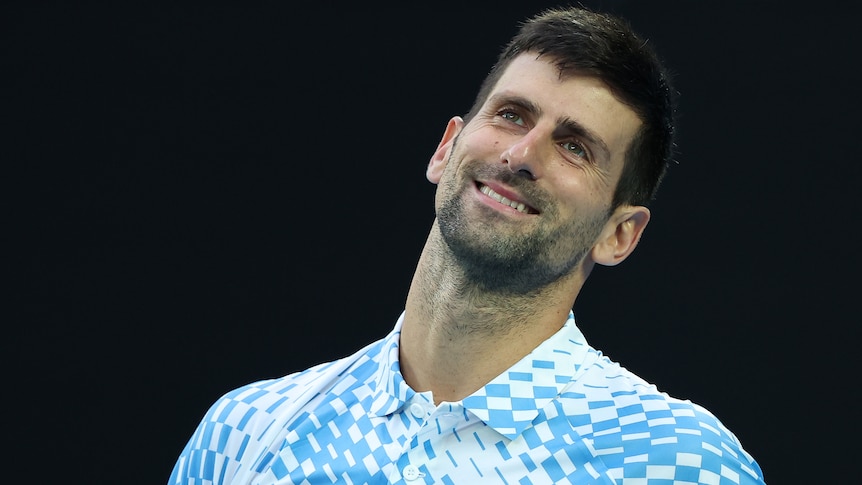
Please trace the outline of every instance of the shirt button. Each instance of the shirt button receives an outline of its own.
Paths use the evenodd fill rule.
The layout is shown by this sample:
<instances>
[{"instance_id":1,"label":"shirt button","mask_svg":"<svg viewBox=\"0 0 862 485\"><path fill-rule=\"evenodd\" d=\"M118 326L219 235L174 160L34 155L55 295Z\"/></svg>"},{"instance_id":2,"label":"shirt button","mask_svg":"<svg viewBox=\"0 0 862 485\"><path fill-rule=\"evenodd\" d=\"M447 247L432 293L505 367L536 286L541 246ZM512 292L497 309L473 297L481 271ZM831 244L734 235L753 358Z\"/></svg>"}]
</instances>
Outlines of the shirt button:
<instances>
[{"instance_id":1,"label":"shirt button","mask_svg":"<svg viewBox=\"0 0 862 485\"><path fill-rule=\"evenodd\" d=\"M416 403L415 403L410 406L410 411L412 415L418 419L420 419L424 417L426 413L424 409L420 404Z\"/></svg>"},{"instance_id":2,"label":"shirt button","mask_svg":"<svg viewBox=\"0 0 862 485\"><path fill-rule=\"evenodd\" d=\"M419 469L415 466L411 464L405 467L402 472L403 478L408 481L413 481L420 477L420 473Z\"/></svg>"}]
</instances>

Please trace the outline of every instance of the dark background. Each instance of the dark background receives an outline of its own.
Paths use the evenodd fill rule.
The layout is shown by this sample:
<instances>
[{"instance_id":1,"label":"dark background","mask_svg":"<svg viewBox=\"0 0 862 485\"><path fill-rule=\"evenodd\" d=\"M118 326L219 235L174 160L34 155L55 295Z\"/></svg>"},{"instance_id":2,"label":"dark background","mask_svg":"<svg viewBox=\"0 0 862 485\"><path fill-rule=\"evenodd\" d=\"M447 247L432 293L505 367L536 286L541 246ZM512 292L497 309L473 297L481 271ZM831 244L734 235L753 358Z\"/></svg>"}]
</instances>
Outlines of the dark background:
<instances>
[{"instance_id":1,"label":"dark background","mask_svg":"<svg viewBox=\"0 0 862 485\"><path fill-rule=\"evenodd\" d=\"M3 186L9 278L4 404L7 453L3 482L161 484L208 405L225 391L254 380L282 375L344 355L387 333L400 313L414 266L433 217L433 187L423 172L450 116L466 112L482 78L518 21L552 2L375 6L364 3L282 1L233 3L77 2L8 2L0 15ZM624 0L585 2L588 6L622 14L655 46L673 72L681 103L677 157L653 205L653 218L635 254L619 267L596 270L574 309L590 344L671 394L706 405L735 433L765 471L767 483L849 483L859 441L858 355L860 116L859 30L847 3L819 2L798 7L786 2L649 2Z\"/></svg>"}]
</instances>

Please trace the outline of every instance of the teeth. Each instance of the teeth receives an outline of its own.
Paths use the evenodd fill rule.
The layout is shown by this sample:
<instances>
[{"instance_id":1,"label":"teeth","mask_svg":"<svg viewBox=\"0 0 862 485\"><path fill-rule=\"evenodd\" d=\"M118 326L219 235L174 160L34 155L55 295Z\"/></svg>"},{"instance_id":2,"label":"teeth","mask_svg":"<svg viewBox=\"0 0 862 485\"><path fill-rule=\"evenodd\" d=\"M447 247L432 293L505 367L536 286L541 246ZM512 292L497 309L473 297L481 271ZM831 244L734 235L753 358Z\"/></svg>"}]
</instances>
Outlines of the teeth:
<instances>
[{"instance_id":1,"label":"teeth","mask_svg":"<svg viewBox=\"0 0 862 485\"><path fill-rule=\"evenodd\" d=\"M519 203L506 198L495 192L488 187L483 185L480 190L485 194L502 204L506 205L515 209L522 213L526 213L528 212L525 205L523 203Z\"/></svg>"}]
</instances>

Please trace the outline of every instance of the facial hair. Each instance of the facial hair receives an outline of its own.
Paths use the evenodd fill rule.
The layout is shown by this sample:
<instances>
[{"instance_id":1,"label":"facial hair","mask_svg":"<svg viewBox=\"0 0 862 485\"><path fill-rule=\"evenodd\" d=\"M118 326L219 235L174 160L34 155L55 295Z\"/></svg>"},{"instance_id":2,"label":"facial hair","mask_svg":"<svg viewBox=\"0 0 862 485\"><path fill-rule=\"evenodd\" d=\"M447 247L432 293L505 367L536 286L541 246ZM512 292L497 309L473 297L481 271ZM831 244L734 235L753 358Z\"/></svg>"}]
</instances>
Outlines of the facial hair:
<instances>
[{"instance_id":1,"label":"facial hair","mask_svg":"<svg viewBox=\"0 0 862 485\"><path fill-rule=\"evenodd\" d=\"M553 283L571 272L589 252L608 218L608 211L563 221L550 196L527 178L512 172L506 167L499 169L484 165L479 168L461 167L465 170L460 181L452 176L445 182L448 186L448 198L442 200L437 213L438 224L444 240L462 268L466 277L480 290L502 294L529 295ZM472 220L464 205L465 195L476 179L498 180L517 190L541 209L539 225L531 233L513 232L503 223L495 223L494 218Z\"/></svg>"}]
</instances>

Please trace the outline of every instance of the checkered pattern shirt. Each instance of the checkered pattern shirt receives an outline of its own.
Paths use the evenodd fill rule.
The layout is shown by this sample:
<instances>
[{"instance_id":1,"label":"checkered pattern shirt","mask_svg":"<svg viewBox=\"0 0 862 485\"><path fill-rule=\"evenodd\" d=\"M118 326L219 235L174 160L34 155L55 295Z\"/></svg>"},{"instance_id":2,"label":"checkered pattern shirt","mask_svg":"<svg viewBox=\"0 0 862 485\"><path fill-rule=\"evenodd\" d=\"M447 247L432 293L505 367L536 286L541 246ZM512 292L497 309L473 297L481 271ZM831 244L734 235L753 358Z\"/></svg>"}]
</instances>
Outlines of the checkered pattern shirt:
<instances>
[{"instance_id":1,"label":"checkered pattern shirt","mask_svg":"<svg viewBox=\"0 0 862 485\"><path fill-rule=\"evenodd\" d=\"M399 338L403 314L390 334L349 357L280 378L253 383L227 393L213 404L178 458L168 485L239 484L470 484L615 484L619 485L698 484L763 484L761 468L714 415L696 404L670 397L589 346L570 315L564 327L514 366L462 401L434 404L431 392L416 392L406 384L399 370Z\"/></svg>"}]
</instances>

